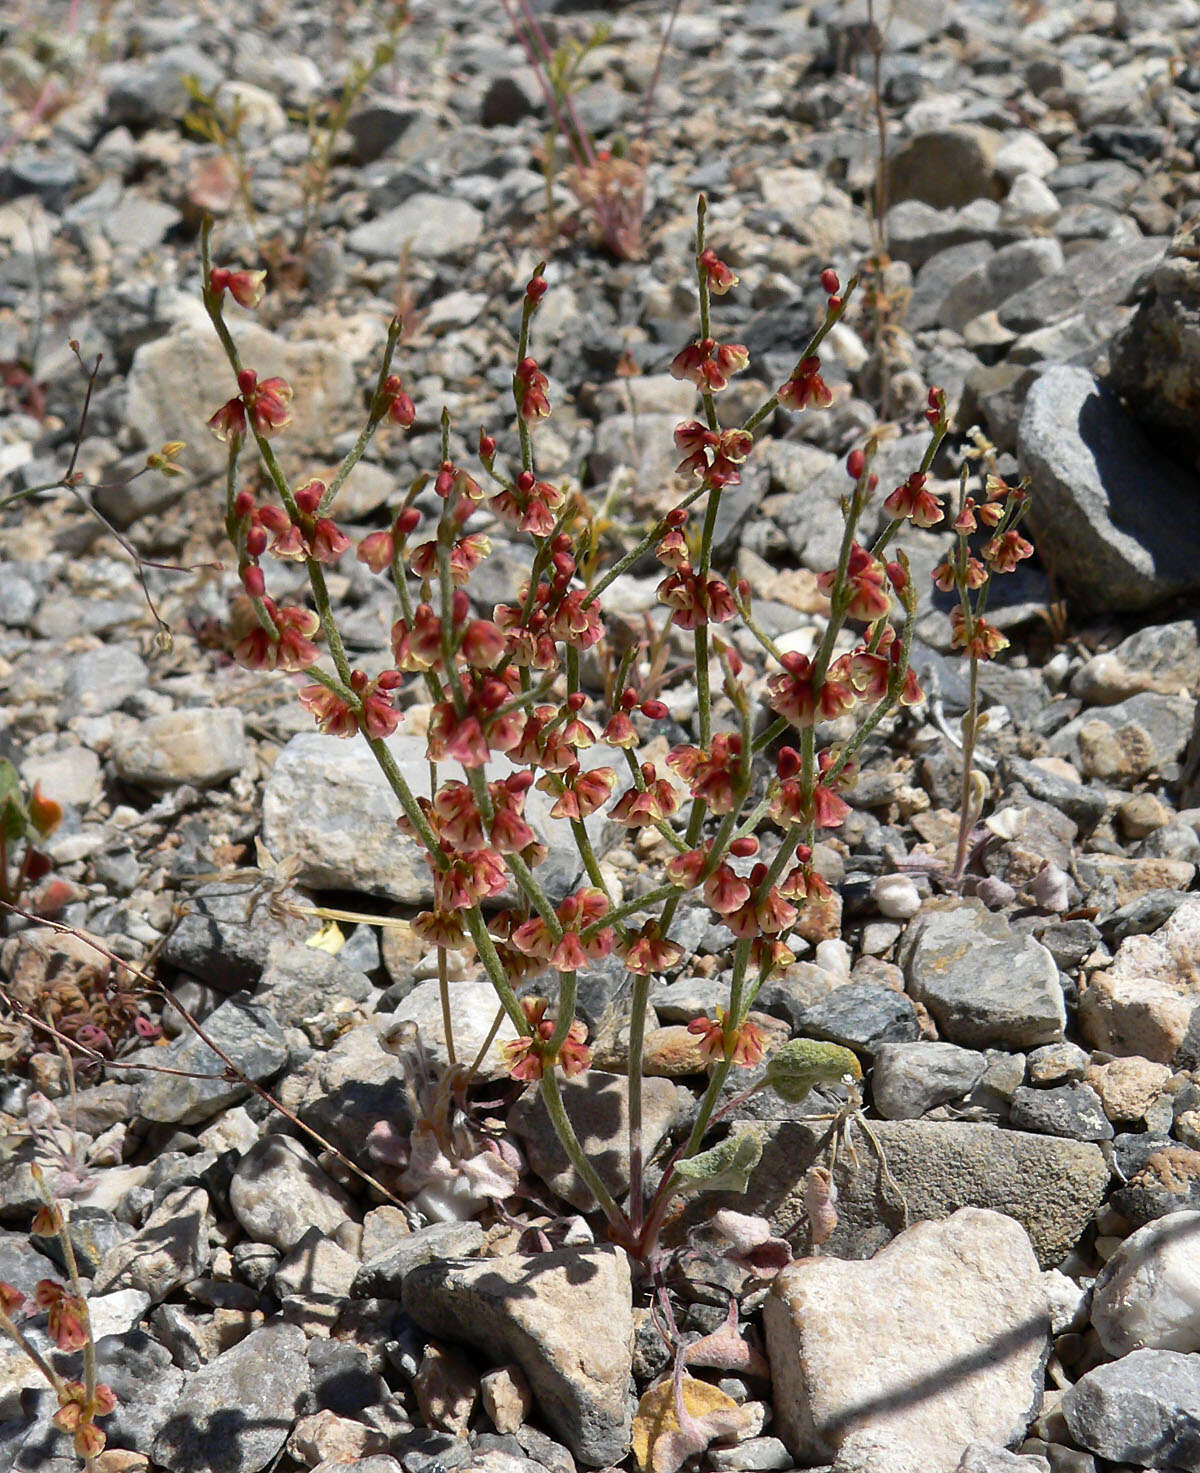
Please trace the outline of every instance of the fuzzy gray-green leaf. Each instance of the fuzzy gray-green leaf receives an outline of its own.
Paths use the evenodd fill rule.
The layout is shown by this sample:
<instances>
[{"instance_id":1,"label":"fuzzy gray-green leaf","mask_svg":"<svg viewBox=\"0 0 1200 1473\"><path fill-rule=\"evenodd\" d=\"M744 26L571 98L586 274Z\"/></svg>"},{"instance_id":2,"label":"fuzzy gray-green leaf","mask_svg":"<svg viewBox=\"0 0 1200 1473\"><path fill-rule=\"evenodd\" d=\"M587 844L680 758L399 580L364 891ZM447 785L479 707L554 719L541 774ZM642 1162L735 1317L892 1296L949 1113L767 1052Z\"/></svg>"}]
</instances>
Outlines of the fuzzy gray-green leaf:
<instances>
[{"instance_id":1,"label":"fuzzy gray-green leaf","mask_svg":"<svg viewBox=\"0 0 1200 1473\"><path fill-rule=\"evenodd\" d=\"M788 1103L799 1103L816 1084L836 1082L846 1076L856 1081L862 1077L861 1066L852 1051L839 1045L806 1038L796 1038L785 1043L769 1058L763 1083Z\"/></svg>"},{"instance_id":2,"label":"fuzzy gray-green leaf","mask_svg":"<svg viewBox=\"0 0 1200 1473\"><path fill-rule=\"evenodd\" d=\"M677 1163L676 1172L687 1180L687 1185L695 1189L707 1191L731 1191L743 1193L748 1189L749 1174L757 1164L762 1154L762 1141L750 1132L729 1137L707 1151Z\"/></svg>"}]
</instances>

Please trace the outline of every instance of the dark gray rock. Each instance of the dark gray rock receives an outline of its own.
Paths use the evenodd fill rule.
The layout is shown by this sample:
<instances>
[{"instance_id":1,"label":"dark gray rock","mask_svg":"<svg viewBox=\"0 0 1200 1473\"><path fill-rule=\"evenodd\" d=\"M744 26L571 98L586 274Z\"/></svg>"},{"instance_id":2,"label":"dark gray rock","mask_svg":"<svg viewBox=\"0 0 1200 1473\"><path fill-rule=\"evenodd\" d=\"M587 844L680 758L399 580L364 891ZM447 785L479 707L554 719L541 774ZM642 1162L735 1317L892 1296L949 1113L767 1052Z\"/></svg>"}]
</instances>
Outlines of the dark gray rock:
<instances>
[{"instance_id":1,"label":"dark gray rock","mask_svg":"<svg viewBox=\"0 0 1200 1473\"><path fill-rule=\"evenodd\" d=\"M1113 1462L1132 1463L1140 1467L1200 1470L1200 1356L1169 1350L1141 1349L1087 1372L1064 1396L1061 1408L1074 1442Z\"/></svg>"},{"instance_id":2,"label":"dark gray rock","mask_svg":"<svg viewBox=\"0 0 1200 1473\"><path fill-rule=\"evenodd\" d=\"M53 1260L38 1249L47 1245L47 1240L41 1238L31 1241L26 1233L0 1231L0 1281L10 1284L32 1301L36 1283L41 1279L56 1276L56 1266ZM81 1272L88 1272L81 1265Z\"/></svg>"},{"instance_id":3,"label":"dark gray rock","mask_svg":"<svg viewBox=\"0 0 1200 1473\"><path fill-rule=\"evenodd\" d=\"M310 1372L305 1356L305 1336L297 1326L280 1323L254 1331L237 1345L188 1376L153 1445L152 1459L178 1473L258 1473L280 1453L309 1394Z\"/></svg>"},{"instance_id":4,"label":"dark gray rock","mask_svg":"<svg viewBox=\"0 0 1200 1473\"><path fill-rule=\"evenodd\" d=\"M1105 1115L1099 1096L1091 1086L1080 1081L1046 1089L1023 1086L1015 1091L1010 1108L1010 1121L1014 1129L1023 1130L1086 1141L1109 1140L1113 1135L1113 1127Z\"/></svg>"},{"instance_id":5,"label":"dark gray rock","mask_svg":"<svg viewBox=\"0 0 1200 1473\"><path fill-rule=\"evenodd\" d=\"M838 988L803 1011L798 1021L799 1032L807 1036L832 1041L871 1055L883 1045L910 1041L919 1037L920 1025L911 1000L907 995L877 983L853 982Z\"/></svg>"},{"instance_id":6,"label":"dark gray rock","mask_svg":"<svg viewBox=\"0 0 1200 1473\"><path fill-rule=\"evenodd\" d=\"M86 1277L94 1277L102 1259L111 1248L131 1237L135 1231L131 1225L118 1219L110 1211L85 1205L73 1205L66 1227L80 1273ZM33 1234L30 1241L56 1263L66 1273L66 1266L58 1234L42 1237ZM9 1235L5 1234L0 1239L0 1278L14 1282L3 1263L3 1247Z\"/></svg>"},{"instance_id":7,"label":"dark gray rock","mask_svg":"<svg viewBox=\"0 0 1200 1473\"><path fill-rule=\"evenodd\" d=\"M1085 369L1063 366L1049 369L1031 386L1018 431L1018 456L1022 473L1031 476L1035 490L1030 522L1037 543L1052 551L1055 574L1085 609L1132 610L1150 607L1168 597L1200 589L1200 533L1191 514L1195 496L1194 478L1184 474L1145 437L1109 391L1102 388Z\"/></svg>"},{"instance_id":8,"label":"dark gray rock","mask_svg":"<svg viewBox=\"0 0 1200 1473\"><path fill-rule=\"evenodd\" d=\"M1009 754L1002 759L1001 770L1008 782L1019 782L1032 797L1057 809L1073 822L1081 835L1087 836L1108 812L1108 800L1104 792L1097 787L1072 781L1022 758Z\"/></svg>"},{"instance_id":9,"label":"dark gray rock","mask_svg":"<svg viewBox=\"0 0 1200 1473\"><path fill-rule=\"evenodd\" d=\"M229 993L255 985L266 965L273 942L303 942L313 929L310 919L291 916L271 904L273 893L243 881L206 884L189 897L181 920L170 933L163 950L163 959L169 964ZM287 888L277 898L284 902L309 903L297 891Z\"/></svg>"},{"instance_id":10,"label":"dark gray rock","mask_svg":"<svg viewBox=\"0 0 1200 1473\"><path fill-rule=\"evenodd\" d=\"M1105 241L1071 254L1062 271L1010 297L998 310L1001 325L1019 334L1036 331L1082 311L1097 314L1134 300L1142 283L1162 253L1162 240L1146 239ZM1058 192L1053 176L1047 183Z\"/></svg>"},{"instance_id":11,"label":"dark gray rock","mask_svg":"<svg viewBox=\"0 0 1200 1473\"><path fill-rule=\"evenodd\" d=\"M483 1230L476 1221L434 1223L397 1240L386 1252L362 1264L353 1283L352 1292L355 1297L399 1298L405 1278L410 1271L424 1264L452 1258L467 1258L476 1253L483 1244Z\"/></svg>"},{"instance_id":12,"label":"dark gray rock","mask_svg":"<svg viewBox=\"0 0 1200 1473\"><path fill-rule=\"evenodd\" d=\"M184 1374L172 1362L168 1351L143 1330L133 1330L121 1335L104 1336L96 1342L96 1380L109 1384L117 1397L116 1410L101 1423L110 1447L131 1449L149 1456L157 1433L182 1388Z\"/></svg>"},{"instance_id":13,"label":"dark gray rock","mask_svg":"<svg viewBox=\"0 0 1200 1473\"><path fill-rule=\"evenodd\" d=\"M167 1123L194 1124L205 1121L229 1105L246 1098L251 1092L248 1084L227 1076L224 1061L197 1035L189 1030L163 1049L153 1049L154 1064L194 1074L149 1072L138 1082L137 1111L144 1119ZM204 1022L204 1032L230 1056L247 1079L259 1083L271 1078L284 1064L288 1051L281 1026L266 1008L236 996L222 1003ZM139 1062L144 1055L129 1056L131 1062Z\"/></svg>"},{"instance_id":14,"label":"dark gray rock","mask_svg":"<svg viewBox=\"0 0 1200 1473\"><path fill-rule=\"evenodd\" d=\"M100 1294L124 1288L140 1289L157 1303L203 1271L213 1252L207 1238L210 1224L208 1196L200 1186L182 1186L167 1193L134 1235L107 1250L95 1273L94 1288Z\"/></svg>"},{"instance_id":15,"label":"dark gray rock","mask_svg":"<svg viewBox=\"0 0 1200 1473\"><path fill-rule=\"evenodd\" d=\"M876 1051L871 1080L872 1098L878 1112L887 1119L917 1119L936 1106L968 1094L983 1076L987 1062L983 1054L947 1043L929 1042L895 1043L887 1042Z\"/></svg>"},{"instance_id":16,"label":"dark gray rock","mask_svg":"<svg viewBox=\"0 0 1200 1473\"><path fill-rule=\"evenodd\" d=\"M1136 418L1152 432L1167 438L1185 462L1195 465L1200 454L1200 439L1196 427L1196 408L1200 391L1200 254L1197 221L1189 221L1171 242L1150 276L1149 287L1130 323L1112 344L1110 385L1125 401Z\"/></svg>"}]
</instances>

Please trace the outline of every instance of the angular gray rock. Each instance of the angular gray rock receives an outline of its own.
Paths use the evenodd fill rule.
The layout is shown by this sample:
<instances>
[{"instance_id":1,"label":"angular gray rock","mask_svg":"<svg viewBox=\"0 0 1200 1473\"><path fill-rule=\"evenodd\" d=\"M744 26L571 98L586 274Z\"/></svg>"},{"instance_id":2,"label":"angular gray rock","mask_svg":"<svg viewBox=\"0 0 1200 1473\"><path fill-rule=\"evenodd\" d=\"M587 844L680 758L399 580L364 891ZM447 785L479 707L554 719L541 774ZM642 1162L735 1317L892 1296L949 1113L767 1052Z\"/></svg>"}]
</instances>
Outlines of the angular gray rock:
<instances>
[{"instance_id":1,"label":"angular gray rock","mask_svg":"<svg viewBox=\"0 0 1200 1473\"><path fill-rule=\"evenodd\" d=\"M153 1460L176 1473L256 1473L267 1466L283 1447L309 1392L310 1372L305 1356L305 1335L297 1326L279 1323L254 1331L238 1344L188 1376L153 1445Z\"/></svg>"},{"instance_id":2,"label":"angular gray rock","mask_svg":"<svg viewBox=\"0 0 1200 1473\"><path fill-rule=\"evenodd\" d=\"M1018 1224L1000 1214L967 1208L938 1223L921 1223L905 1232L868 1262L847 1262L828 1257L802 1259L782 1269L763 1310L778 1434L798 1460L807 1463L837 1457L837 1467L864 1467L875 1473L954 1473L969 1443L981 1440L1006 1444L1021 1436L1040 1406L1044 1359L1049 1347L1049 1313L1029 1239Z\"/></svg>"},{"instance_id":3,"label":"angular gray rock","mask_svg":"<svg viewBox=\"0 0 1200 1473\"><path fill-rule=\"evenodd\" d=\"M845 1258L866 1258L903 1229L907 1222L942 1219L964 1206L987 1208L1015 1218L1027 1230L1042 1268L1054 1267L1079 1240L1103 1200L1111 1174L1100 1148L1094 1144L1014 1131L987 1124L941 1121L872 1121L895 1187L886 1182L875 1149L860 1128L851 1127L857 1167L840 1151L835 1179L838 1190L838 1225L826 1251ZM797 1121L746 1123L763 1141L763 1154L745 1194L705 1194L703 1205L684 1213L685 1226L705 1219L720 1206L768 1218L776 1235L806 1228L803 1175L819 1157L826 1127Z\"/></svg>"},{"instance_id":4,"label":"angular gray rock","mask_svg":"<svg viewBox=\"0 0 1200 1473\"><path fill-rule=\"evenodd\" d=\"M250 1096L249 1086L226 1076L224 1062L189 1028L164 1049L144 1050L130 1062L145 1060L173 1070L193 1071L192 1075L150 1072L138 1078L136 1111L147 1120L168 1123L195 1124L207 1120L229 1105ZM266 1008L250 1002L242 995L223 1002L201 1025L207 1035L229 1055L248 1079L259 1083L273 1076L286 1061L288 1050L280 1025Z\"/></svg>"},{"instance_id":5,"label":"angular gray rock","mask_svg":"<svg viewBox=\"0 0 1200 1473\"><path fill-rule=\"evenodd\" d=\"M134 1288L142 1291L156 1304L202 1271L212 1254L209 1242L209 1202L207 1193L199 1186L183 1186L167 1194L136 1234L108 1249L97 1270L93 1286L99 1295L113 1289Z\"/></svg>"},{"instance_id":6,"label":"angular gray rock","mask_svg":"<svg viewBox=\"0 0 1200 1473\"><path fill-rule=\"evenodd\" d=\"M414 1269L424 1264L455 1258L468 1258L483 1246L483 1228L475 1221L433 1223L397 1240L387 1250L361 1264L351 1289L356 1297L396 1298L400 1296L404 1279Z\"/></svg>"},{"instance_id":7,"label":"angular gray rock","mask_svg":"<svg viewBox=\"0 0 1200 1473\"><path fill-rule=\"evenodd\" d=\"M1141 1349L1088 1372L1067 1391L1060 1406L1075 1444L1111 1461L1145 1467L1177 1469L1195 1473L1200 1469L1200 1357L1172 1350Z\"/></svg>"},{"instance_id":8,"label":"angular gray rock","mask_svg":"<svg viewBox=\"0 0 1200 1473\"><path fill-rule=\"evenodd\" d=\"M410 249L416 259L457 256L477 241L483 232L483 215L468 202L449 196L418 193L388 212L355 228L347 237L348 248L372 260L396 260L405 248Z\"/></svg>"},{"instance_id":9,"label":"angular gray rock","mask_svg":"<svg viewBox=\"0 0 1200 1473\"><path fill-rule=\"evenodd\" d=\"M628 1077L592 1069L561 1084L563 1103L587 1157L608 1189L620 1200L629 1189L628 1116ZM531 1168L560 1196L585 1212L595 1208L594 1197L568 1160L551 1125L540 1091L529 1089L513 1107L508 1122L525 1149ZM687 1104L688 1094L669 1079L652 1077L643 1081L643 1150L648 1160Z\"/></svg>"},{"instance_id":10,"label":"angular gray rock","mask_svg":"<svg viewBox=\"0 0 1200 1473\"><path fill-rule=\"evenodd\" d=\"M430 1263L410 1270L403 1281L403 1305L410 1316L432 1334L462 1339L484 1353L494 1365L515 1358L530 1381L539 1408L553 1429L580 1461L594 1467L616 1464L628 1450L632 1427L631 1376L634 1332L629 1261L621 1249L606 1245L563 1249L544 1254Z\"/></svg>"},{"instance_id":11,"label":"angular gray rock","mask_svg":"<svg viewBox=\"0 0 1200 1473\"><path fill-rule=\"evenodd\" d=\"M263 838L272 854L298 856L301 882L321 888L360 890L412 905L426 905L432 900L432 881L419 842L400 833L396 827L400 806L364 740L344 740L313 732L293 737L275 762L263 796ZM532 789L526 797L526 818L551 849L537 873L540 881L552 896L561 896L573 886L582 868L570 831L547 819L554 799ZM400 733L389 740L388 747L411 788L417 792L427 792L428 774L424 740ZM499 756L484 769L489 781L506 776L513 766ZM587 820L593 843L603 850L604 818L598 813ZM464 773L455 763L440 766L441 780L463 780ZM593 765L607 764L607 750L598 745L591 750Z\"/></svg>"},{"instance_id":12,"label":"angular gray rock","mask_svg":"<svg viewBox=\"0 0 1200 1473\"><path fill-rule=\"evenodd\" d=\"M207 427L206 421L236 390L235 379L214 333L189 328L172 332L138 348L129 371L127 422L143 445L154 450L171 439L187 441L186 468L201 479L223 474L228 452ZM329 434L355 401L358 386L346 355L329 342L286 340L253 323L239 324L237 337L243 360L263 378L282 375L293 388L292 420L278 443L285 462L298 455L327 453ZM115 491L105 505L106 513L122 522L120 493Z\"/></svg>"},{"instance_id":13,"label":"angular gray rock","mask_svg":"<svg viewBox=\"0 0 1200 1473\"><path fill-rule=\"evenodd\" d=\"M1193 219L1172 239L1161 261L1153 270L1147 291L1130 322L1114 341L1110 351L1110 385L1124 399L1137 419L1150 431L1162 433L1178 450L1181 460L1195 465L1200 454L1200 436L1197 432L1195 409L1200 386L1200 228Z\"/></svg>"},{"instance_id":14,"label":"angular gray rock","mask_svg":"<svg viewBox=\"0 0 1200 1473\"><path fill-rule=\"evenodd\" d=\"M987 1065L985 1055L947 1043L917 1041L908 1043L887 1043L876 1051L871 1079L872 1096L876 1109L886 1119L917 1119L936 1106L969 1094L982 1077Z\"/></svg>"},{"instance_id":15,"label":"angular gray rock","mask_svg":"<svg viewBox=\"0 0 1200 1473\"><path fill-rule=\"evenodd\" d=\"M134 693L145 689L149 680L149 669L135 650L126 645L112 644L105 648L87 651L73 657L68 665L62 692L64 706L71 716L94 715L113 711Z\"/></svg>"},{"instance_id":16,"label":"angular gray rock","mask_svg":"<svg viewBox=\"0 0 1200 1473\"><path fill-rule=\"evenodd\" d=\"M331 1233L355 1215L349 1196L322 1171L298 1142L283 1135L266 1135L239 1160L229 1188L229 1201L235 1217L251 1239L288 1251L314 1226Z\"/></svg>"},{"instance_id":17,"label":"angular gray rock","mask_svg":"<svg viewBox=\"0 0 1200 1473\"><path fill-rule=\"evenodd\" d=\"M214 787L240 772L249 759L250 749L246 740L242 712L230 707L191 707L147 718L113 744L113 758L119 777L135 785L159 790L170 789L186 783L199 788Z\"/></svg>"},{"instance_id":18,"label":"angular gray rock","mask_svg":"<svg viewBox=\"0 0 1200 1473\"><path fill-rule=\"evenodd\" d=\"M946 1038L961 1045L980 1048L991 1044L1023 1049L1061 1039L1066 1021L1065 1002L1057 967L1050 952L1033 938L1013 932L1004 916L988 912L979 900L952 899L932 903L911 923L902 943L902 959L911 995L928 1007Z\"/></svg>"},{"instance_id":19,"label":"angular gray rock","mask_svg":"<svg viewBox=\"0 0 1200 1473\"><path fill-rule=\"evenodd\" d=\"M101 1423L110 1447L132 1449L148 1455L158 1431L182 1389L184 1375L172 1362L167 1350L143 1330L132 1330L124 1334L102 1336L96 1343L96 1379L111 1386L117 1398L116 1410Z\"/></svg>"},{"instance_id":20,"label":"angular gray rock","mask_svg":"<svg viewBox=\"0 0 1200 1473\"><path fill-rule=\"evenodd\" d=\"M1031 476L1034 502L1030 520L1036 542L1052 560L1055 575L1084 609L1109 611L1146 609L1168 598L1200 589L1200 534L1194 516L1195 479L1166 458L1129 417L1111 391L1100 386L1086 369L1059 365L1046 371L1030 388L1018 432L1018 458L1022 474Z\"/></svg>"}]
</instances>

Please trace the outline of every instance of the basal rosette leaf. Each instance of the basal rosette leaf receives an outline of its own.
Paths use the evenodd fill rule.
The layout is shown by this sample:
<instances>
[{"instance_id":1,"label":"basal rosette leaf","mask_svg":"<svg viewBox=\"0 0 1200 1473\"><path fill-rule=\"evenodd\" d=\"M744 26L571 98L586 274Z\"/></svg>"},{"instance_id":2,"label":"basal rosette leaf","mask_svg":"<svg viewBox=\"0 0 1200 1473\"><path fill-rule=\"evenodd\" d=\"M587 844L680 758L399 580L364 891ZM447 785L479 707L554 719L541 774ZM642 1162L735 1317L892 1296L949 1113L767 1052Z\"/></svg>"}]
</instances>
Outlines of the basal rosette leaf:
<instances>
[{"instance_id":1,"label":"basal rosette leaf","mask_svg":"<svg viewBox=\"0 0 1200 1473\"><path fill-rule=\"evenodd\" d=\"M835 1083L846 1077L856 1081L862 1078L861 1066L851 1050L836 1044L805 1038L796 1038L786 1042L770 1057L763 1080L763 1086L771 1089L787 1103L800 1103L816 1084Z\"/></svg>"},{"instance_id":2,"label":"basal rosette leaf","mask_svg":"<svg viewBox=\"0 0 1200 1473\"><path fill-rule=\"evenodd\" d=\"M750 1132L729 1137L710 1149L678 1163L675 1169L689 1188L701 1191L731 1191L742 1193L747 1192L750 1175L762 1155L762 1141Z\"/></svg>"}]
</instances>

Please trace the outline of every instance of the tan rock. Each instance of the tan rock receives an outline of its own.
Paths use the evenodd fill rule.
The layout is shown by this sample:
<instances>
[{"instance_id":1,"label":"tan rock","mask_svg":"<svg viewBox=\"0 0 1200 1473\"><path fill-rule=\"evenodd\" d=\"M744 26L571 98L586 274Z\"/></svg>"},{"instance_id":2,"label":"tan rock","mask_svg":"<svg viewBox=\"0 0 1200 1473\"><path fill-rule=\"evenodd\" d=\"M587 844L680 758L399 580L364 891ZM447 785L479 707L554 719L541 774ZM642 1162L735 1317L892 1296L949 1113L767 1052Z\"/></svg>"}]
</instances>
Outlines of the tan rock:
<instances>
[{"instance_id":1,"label":"tan rock","mask_svg":"<svg viewBox=\"0 0 1200 1473\"><path fill-rule=\"evenodd\" d=\"M647 1030L643 1052L643 1069L646 1076L673 1078L704 1074L708 1067L708 1057L703 1050L701 1037L689 1031L687 1025L677 1024Z\"/></svg>"},{"instance_id":2,"label":"tan rock","mask_svg":"<svg viewBox=\"0 0 1200 1473\"><path fill-rule=\"evenodd\" d=\"M1170 1065L1188 1032L1193 1014L1200 1002L1200 970L1195 963L1200 951L1200 899L1187 900L1155 934L1132 936L1122 942L1110 968L1092 975L1081 997L1079 1016L1082 1035L1091 1046L1119 1056L1135 1056Z\"/></svg>"},{"instance_id":3,"label":"tan rock","mask_svg":"<svg viewBox=\"0 0 1200 1473\"><path fill-rule=\"evenodd\" d=\"M966 1207L942 1222L916 1224L866 1263L813 1257L792 1263L779 1274L764 1310L778 1435L800 1463L830 1462L880 1473L953 1473L970 1442L985 1441L1007 1445L1024 1433L1041 1400L1041 1363L1050 1336L1048 1307L1029 1237L1012 1218Z\"/></svg>"},{"instance_id":4,"label":"tan rock","mask_svg":"<svg viewBox=\"0 0 1200 1473\"><path fill-rule=\"evenodd\" d=\"M1131 794L1119 804L1116 817L1123 837L1128 840L1141 840L1171 820L1172 814L1166 805L1152 793Z\"/></svg>"},{"instance_id":5,"label":"tan rock","mask_svg":"<svg viewBox=\"0 0 1200 1473\"><path fill-rule=\"evenodd\" d=\"M532 1392L527 1379L518 1366L509 1364L485 1373L480 1379L480 1389L483 1405L497 1432L501 1434L515 1433L528 1417L532 1406Z\"/></svg>"},{"instance_id":6,"label":"tan rock","mask_svg":"<svg viewBox=\"0 0 1200 1473\"><path fill-rule=\"evenodd\" d=\"M428 1344L412 1383L420 1414L428 1427L458 1435L465 1435L478 1397L478 1381L475 1371L463 1355L456 1351Z\"/></svg>"},{"instance_id":7,"label":"tan rock","mask_svg":"<svg viewBox=\"0 0 1200 1473\"><path fill-rule=\"evenodd\" d=\"M339 1415L327 1409L298 1419L286 1446L288 1454L311 1468L327 1460L348 1463L388 1449L388 1439L385 1434L360 1422Z\"/></svg>"},{"instance_id":8,"label":"tan rock","mask_svg":"<svg viewBox=\"0 0 1200 1473\"><path fill-rule=\"evenodd\" d=\"M1078 732L1078 743L1084 775L1122 786L1134 782L1146 776L1156 765L1155 747L1151 737L1139 724L1131 722L1116 728L1100 720L1092 720L1085 723Z\"/></svg>"},{"instance_id":9,"label":"tan rock","mask_svg":"<svg viewBox=\"0 0 1200 1473\"><path fill-rule=\"evenodd\" d=\"M1131 1056L1100 1065L1090 1065L1085 1072L1086 1082L1092 1086L1100 1097L1106 1116L1114 1123L1126 1124L1140 1121L1159 1097L1172 1073L1166 1065L1135 1056Z\"/></svg>"},{"instance_id":10,"label":"tan rock","mask_svg":"<svg viewBox=\"0 0 1200 1473\"><path fill-rule=\"evenodd\" d=\"M1111 899L1106 893L1106 904L1116 907L1125 906L1153 890L1162 889L1185 891L1189 888L1196 874L1196 866L1188 861L1158 857L1149 857L1128 859L1112 855L1096 855L1088 857L1101 879L1111 885Z\"/></svg>"}]
</instances>

